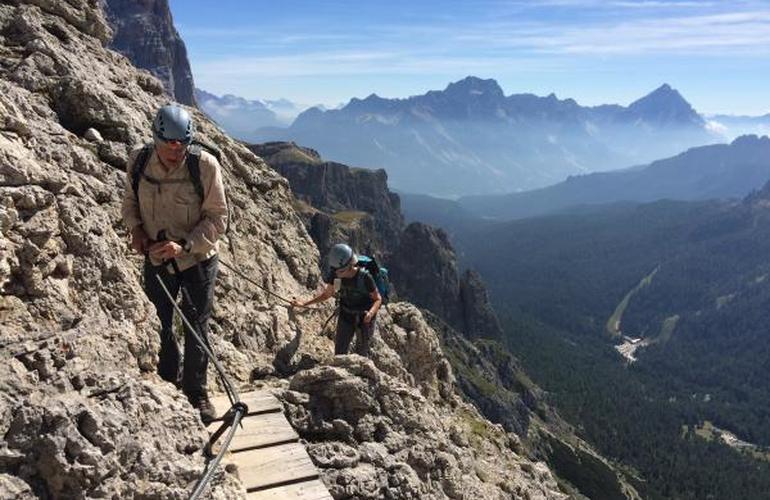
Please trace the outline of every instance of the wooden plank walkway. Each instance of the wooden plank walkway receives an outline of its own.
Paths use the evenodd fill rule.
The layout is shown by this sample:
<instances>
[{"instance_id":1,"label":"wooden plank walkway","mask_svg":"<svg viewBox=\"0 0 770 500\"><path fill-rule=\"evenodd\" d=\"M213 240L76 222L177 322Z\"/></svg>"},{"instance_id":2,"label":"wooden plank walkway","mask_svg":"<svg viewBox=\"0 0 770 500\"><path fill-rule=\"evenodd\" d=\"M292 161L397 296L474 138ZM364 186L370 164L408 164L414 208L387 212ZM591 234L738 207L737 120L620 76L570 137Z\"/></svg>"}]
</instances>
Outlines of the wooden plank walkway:
<instances>
[{"instance_id":1,"label":"wooden plank walkway","mask_svg":"<svg viewBox=\"0 0 770 500\"><path fill-rule=\"evenodd\" d=\"M243 426L237 430L224 461L237 465L238 474L247 491L247 499L252 500L333 500L327 489L319 478L319 474L303 445L299 441L299 437L284 416L282 404L268 391L255 391L241 395L241 399L249 406L248 415L242 420ZM212 398L212 403L218 415L223 415L230 407L230 403L226 396ZM221 422L214 422L208 426L211 434L219 428ZM218 452L218 443L214 445L214 452Z\"/></svg>"}]
</instances>

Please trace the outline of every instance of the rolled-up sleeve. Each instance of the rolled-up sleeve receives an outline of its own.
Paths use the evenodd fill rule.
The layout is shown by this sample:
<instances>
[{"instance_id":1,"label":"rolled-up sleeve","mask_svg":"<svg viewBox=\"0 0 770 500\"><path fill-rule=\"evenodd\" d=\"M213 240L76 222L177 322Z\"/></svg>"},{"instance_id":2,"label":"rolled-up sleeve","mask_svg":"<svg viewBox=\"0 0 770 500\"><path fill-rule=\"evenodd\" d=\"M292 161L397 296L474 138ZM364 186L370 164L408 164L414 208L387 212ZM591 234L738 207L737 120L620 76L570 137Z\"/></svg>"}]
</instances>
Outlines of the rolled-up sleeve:
<instances>
[{"instance_id":1,"label":"rolled-up sleeve","mask_svg":"<svg viewBox=\"0 0 770 500\"><path fill-rule=\"evenodd\" d=\"M121 212L123 220L128 229L132 230L143 223L142 221L140 209L136 194L134 193L132 183L132 174L135 162L140 150L134 150L129 156L128 166L126 174L124 195L122 202Z\"/></svg>"},{"instance_id":2,"label":"rolled-up sleeve","mask_svg":"<svg viewBox=\"0 0 770 500\"><path fill-rule=\"evenodd\" d=\"M204 189L204 198L201 208L201 219L188 235L186 240L191 243L190 252L204 254L213 249L217 241L225 232L227 228L228 210L223 181L221 168L218 161L212 155L202 154L201 159L201 179Z\"/></svg>"}]
</instances>

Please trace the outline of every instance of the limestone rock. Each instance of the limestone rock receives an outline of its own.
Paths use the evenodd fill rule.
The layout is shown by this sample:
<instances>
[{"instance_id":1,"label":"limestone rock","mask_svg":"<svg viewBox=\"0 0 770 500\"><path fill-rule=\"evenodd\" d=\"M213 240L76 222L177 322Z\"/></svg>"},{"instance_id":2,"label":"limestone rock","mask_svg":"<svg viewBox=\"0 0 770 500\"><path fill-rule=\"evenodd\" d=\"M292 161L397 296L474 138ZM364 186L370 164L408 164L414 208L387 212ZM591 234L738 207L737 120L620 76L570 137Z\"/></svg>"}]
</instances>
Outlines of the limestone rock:
<instances>
[{"instance_id":1,"label":"limestone rock","mask_svg":"<svg viewBox=\"0 0 770 500\"><path fill-rule=\"evenodd\" d=\"M88 128L84 134L84 138L89 141L94 142L102 142L103 138L99 131L93 128Z\"/></svg>"},{"instance_id":2,"label":"limestone rock","mask_svg":"<svg viewBox=\"0 0 770 500\"><path fill-rule=\"evenodd\" d=\"M275 142L248 146L253 152L267 161L271 167L288 179L293 192L301 203L306 204L301 211L307 213L309 231L323 256L333 244L346 240L359 251L384 257L390 256L397 244L404 223L400 208L400 198L387 189L387 173L383 170L370 170L350 167L335 162L323 161L316 151L285 142Z\"/></svg>"},{"instance_id":3,"label":"limestone rock","mask_svg":"<svg viewBox=\"0 0 770 500\"><path fill-rule=\"evenodd\" d=\"M2 55L0 83L0 345L5 360L0 378L0 431L5 438L0 465L0 496L33 494L45 497L72 498L109 495L177 498L187 496L206 463L200 452L207 434L184 396L154 375L158 346L158 321L141 288L141 259L131 255L120 215L127 152L150 140L148 125L155 110L165 102L152 78L136 69L123 57L103 47L110 32L98 2L48 2L40 0L0 3L0 51ZM262 276L264 288L294 295L316 280L314 246L290 208L290 194L284 181L253 154L220 133L215 126L196 113L200 135L225 151L224 172L237 225L232 236L244 243L235 246L241 268L249 276ZM239 283L237 288L218 292L222 302L215 310L213 343L236 380L249 381L254 364L229 341L239 338L268 357L291 328L285 309L275 309L265 292ZM211 493L214 498L238 498L243 492L238 480L228 474L217 474ZM82 136L93 127L106 139L96 145ZM248 300L250 314L232 312ZM223 244L223 260L236 261Z\"/></svg>"},{"instance_id":4,"label":"limestone rock","mask_svg":"<svg viewBox=\"0 0 770 500\"><path fill-rule=\"evenodd\" d=\"M412 223L404 230L399 247L393 260L391 274L401 295L407 297L415 304L431 311L459 330L463 332L463 316L460 298L460 279L457 260L447 234L443 230L419 223Z\"/></svg>"},{"instance_id":5,"label":"limestone rock","mask_svg":"<svg viewBox=\"0 0 770 500\"><path fill-rule=\"evenodd\" d=\"M486 287L478 273L472 270L467 270L461 275L460 288L460 302L462 306L464 332L467 338L477 338L498 339L502 338L503 334L498 318L491 306Z\"/></svg>"},{"instance_id":6,"label":"limestone rock","mask_svg":"<svg viewBox=\"0 0 770 500\"><path fill-rule=\"evenodd\" d=\"M291 422L304 438L311 442L308 450L335 498L385 499L439 499L480 498L491 499L518 498L565 498L545 465L530 462L509 449L507 435L502 428L488 423L473 407L463 403L455 392L429 400L422 391L381 371L376 363L356 355L335 357L329 364L295 374L291 382L290 391L307 393L306 401L285 397ZM461 434L463 439L449 437Z\"/></svg>"}]
</instances>

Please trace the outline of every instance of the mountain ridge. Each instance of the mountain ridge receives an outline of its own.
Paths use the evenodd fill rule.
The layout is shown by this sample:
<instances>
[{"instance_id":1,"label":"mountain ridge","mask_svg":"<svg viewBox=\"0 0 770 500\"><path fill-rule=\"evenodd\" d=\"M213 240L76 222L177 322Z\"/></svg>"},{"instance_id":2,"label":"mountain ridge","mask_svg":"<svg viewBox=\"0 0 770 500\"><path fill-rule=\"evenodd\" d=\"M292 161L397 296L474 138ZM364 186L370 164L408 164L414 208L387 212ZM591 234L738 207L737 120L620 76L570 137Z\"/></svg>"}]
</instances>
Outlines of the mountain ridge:
<instances>
[{"instance_id":1,"label":"mountain ridge","mask_svg":"<svg viewBox=\"0 0 770 500\"><path fill-rule=\"evenodd\" d=\"M737 138L729 144L717 144L692 148L673 157L654 161L649 164L614 171L572 176L560 183L537 190L504 195L480 197L465 197L458 200L459 206L481 217L508 219L528 217L554 212L579 205L625 202L650 202L659 199L687 200L741 197L762 186L770 177L770 137L749 135Z\"/></svg>"},{"instance_id":2,"label":"mountain ridge","mask_svg":"<svg viewBox=\"0 0 770 500\"><path fill-rule=\"evenodd\" d=\"M290 140L318 150L323 156L343 163L386 169L394 187L404 191L448 196L491 193L539 187L557 182L572 174L621 168L678 152L690 146L714 142L714 136L698 113L670 85L664 85L626 107L615 105L583 107L573 99L559 99L553 93L543 98L529 93L505 95L496 80L471 77L447 84L444 90L434 90L408 98L386 99L373 94L363 99L355 98L339 109L322 111L314 107L300 114L287 130L263 129L261 140Z\"/></svg>"}]
</instances>

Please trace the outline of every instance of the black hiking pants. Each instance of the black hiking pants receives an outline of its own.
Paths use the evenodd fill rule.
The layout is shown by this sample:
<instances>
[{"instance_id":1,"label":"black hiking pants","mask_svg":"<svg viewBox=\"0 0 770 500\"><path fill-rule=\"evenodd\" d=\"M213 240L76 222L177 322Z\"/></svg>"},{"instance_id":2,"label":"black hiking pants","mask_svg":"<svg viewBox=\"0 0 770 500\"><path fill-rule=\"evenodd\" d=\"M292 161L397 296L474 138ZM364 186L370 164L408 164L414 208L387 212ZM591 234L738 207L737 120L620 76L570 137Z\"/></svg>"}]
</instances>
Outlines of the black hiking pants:
<instances>
[{"instance_id":1,"label":"black hiking pants","mask_svg":"<svg viewBox=\"0 0 770 500\"><path fill-rule=\"evenodd\" d=\"M347 354L355 332L356 340L355 353L364 356L368 356L370 349L371 341L374 331L376 319L376 314L369 324L364 324L363 319L366 311L351 311L341 308L339 313L336 330L335 343L335 355Z\"/></svg>"},{"instance_id":2,"label":"black hiking pants","mask_svg":"<svg viewBox=\"0 0 770 500\"><path fill-rule=\"evenodd\" d=\"M164 266L153 266L146 258L144 266L144 288L149 299L155 306L161 325L160 339L161 343L158 372L164 380L177 384L179 376L180 358L179 347L173 334L173 306L155 277L159 275L175 300L179 293L181 283L186 287L194 308L186 300L182 300L182 311L191 324L197 327L199 334L208 345L208 323L212 310L215 283L218 271L218 256L214 256L182 272L177 277ZM182 389L187 396L197 396L206 393L208 357L185 325L184 352L184 363L182 381Z\"/></svg>"}]
</instances>

